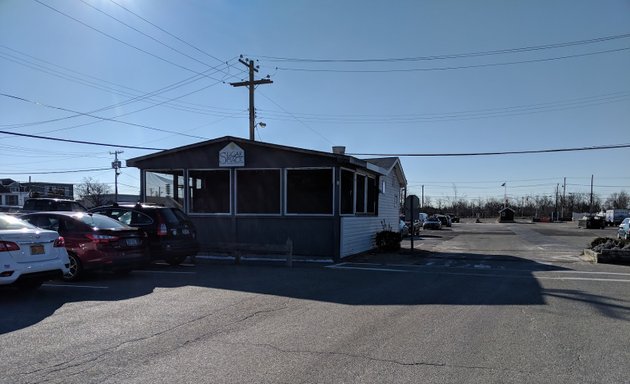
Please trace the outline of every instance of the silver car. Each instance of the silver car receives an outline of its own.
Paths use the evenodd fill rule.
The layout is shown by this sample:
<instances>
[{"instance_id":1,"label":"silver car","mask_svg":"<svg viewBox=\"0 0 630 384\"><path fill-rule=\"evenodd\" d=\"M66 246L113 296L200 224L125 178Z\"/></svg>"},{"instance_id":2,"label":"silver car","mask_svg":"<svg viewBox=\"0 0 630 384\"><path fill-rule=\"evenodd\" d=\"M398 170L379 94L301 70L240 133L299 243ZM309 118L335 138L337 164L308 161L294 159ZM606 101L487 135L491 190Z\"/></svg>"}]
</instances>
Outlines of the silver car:
<instances>
[{"instance_id":1,"label":"silver car","mask_svg":"<svg viewBox=\"0 0 630 384\"><path fill-rule=\"evenodd\" d=\"M617 238L622 239L629 240L630 238L630 218L625 218L619 226L617 236Z\"/></svg>"}]
</instances>

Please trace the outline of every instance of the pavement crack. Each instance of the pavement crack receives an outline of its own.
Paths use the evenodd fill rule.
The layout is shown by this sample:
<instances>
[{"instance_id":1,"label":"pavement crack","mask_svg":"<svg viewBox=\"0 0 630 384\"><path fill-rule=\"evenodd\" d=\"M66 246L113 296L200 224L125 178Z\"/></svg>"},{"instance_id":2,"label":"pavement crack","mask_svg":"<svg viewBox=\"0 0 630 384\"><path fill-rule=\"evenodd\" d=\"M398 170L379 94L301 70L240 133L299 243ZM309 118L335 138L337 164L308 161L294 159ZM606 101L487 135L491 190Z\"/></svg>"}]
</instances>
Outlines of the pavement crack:
<instances>
[{"instance_id":1,"label":"pavement crack","mask_svg":"<svg viewBox=\"0 0 630 384\"><path fill-rule=\"evenodd\" d=\"M82 371L84 371L94 366L98 360L128 345L134 344L152 339L203 320L215 316L225 308L222 308L211 313L198 316L189 320L150 334L145 336L129 339L104 349L88 352L64 361L51 365L25 372L21 372L20 375L25 376L34 375L38 374L42 380L36 381L38 383L42 383L50 381L46 377L59 372L70 370L77 367L86 366ZM273 308L256 311L223 326L223 328L242 322L264 313L270 313L280 311L288 308L288 301L281 306ZM208 333L191 340L187 340L176 347L168 350L170 351L179 348L189 343L208 337ZM220 334L222 330L219 330L209 335ZM68 373L68 376L72 376L76 373Z\"/></svg>"},{"instance_id":2,"label":"pavement crack","mask_svg":"<svg viewBox=\"0 0 630 384\"><path fill-rule=\"evenodd\" d=\"M330 356L345 357L355 359L361 359L373 362L390 364L409 367L419 366L423 366L447 368L456 368L507 372L530 373L527 371L515 369L501 368L486 366L472 365L452 364L441 362L413 361L409 362L391 359L380 358L362 354L356 354L344 352L307 350L293 349L286 349L267 343L226 342L221 340L220 343L228 345L239 345L252 346L262 348L267 348L281 353L292 354L306 354L326 356Z\"/></svg>"}]
</instances>

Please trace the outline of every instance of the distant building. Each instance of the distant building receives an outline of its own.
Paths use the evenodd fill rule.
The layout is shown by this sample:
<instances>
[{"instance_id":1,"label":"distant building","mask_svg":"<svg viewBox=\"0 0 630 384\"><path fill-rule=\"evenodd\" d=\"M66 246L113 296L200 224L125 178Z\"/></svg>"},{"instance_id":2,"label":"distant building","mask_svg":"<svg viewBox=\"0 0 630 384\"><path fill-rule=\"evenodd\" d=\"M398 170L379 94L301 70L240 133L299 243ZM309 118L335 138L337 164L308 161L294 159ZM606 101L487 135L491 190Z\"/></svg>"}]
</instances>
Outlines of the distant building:
<instances>
[{"instance_id":1,"label":"distant building","mask_svg":"<svg viewBox=\"0 0 630 384\"><path fill-rule=\"evenodd\" d=\"M500 216L499 217L499 222L514 222L515 212L516 211L511 208L507 207L502 209L499 212Z\"/></svg>"},{"instance_id":2,"label":"distant building","mask_svg":"<svg viewBox=\"0 0 630 384\"><path fill-rule=\"evenodd\" d=\"M73 184L54 183L34 182L19 182L8 178L0 179L0 209L5 210L12 210L21 208L26 200L31 197L51 197L73 199L74 189Z\"/></svg>"}]
</instances>

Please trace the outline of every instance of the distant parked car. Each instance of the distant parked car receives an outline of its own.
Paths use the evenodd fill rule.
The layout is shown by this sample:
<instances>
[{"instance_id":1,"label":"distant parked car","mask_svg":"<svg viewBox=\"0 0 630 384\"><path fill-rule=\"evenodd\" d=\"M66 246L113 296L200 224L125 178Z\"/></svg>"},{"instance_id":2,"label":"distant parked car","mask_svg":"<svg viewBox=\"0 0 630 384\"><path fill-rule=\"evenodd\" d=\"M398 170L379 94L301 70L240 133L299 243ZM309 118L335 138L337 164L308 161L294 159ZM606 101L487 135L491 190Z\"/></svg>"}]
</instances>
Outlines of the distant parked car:
<instances>
[{"instance_id":1,"label":"distant parked car","mask_svg":"<svg viewBox=\"0 0 630 384\"><path fill-rule=\"evenodd\" d=\"M145 233L139 229L130 227L114 219L98 214L79 212L42 212L26 214L20 217L41 229L50 229L58 232L65 240L65 245L70 262L69 269L64 276L64 280L75 280L81 277L85 271L94 270L109 270L119 273L127 273L135 268L148 264L150 260L147 248L147 238Z\"/></svg>"},{"instance_id":2,"label":"distant parked car","mask_svg":"<svg viewBox=\"0 0 630 384\"><path fill-rule=\"evenodd\" d=\"M409 236L410 232L409 233L409 228L405 222L401 218L399 225L399 230L402 237L404 237Z\"/></svg>"},{"instance_id":3,"label":"distant parked car","mask_svg":"<svg viewBox=\"0 0 630 384\"><path fill-rule=\"evenodd\" d=\"M57 232L38 228L14 216L0 213L0 285L11 285L26 289L33 289L38 287L45 281L62 277L69 269L70 262L64 246L64 240Z\"/></svg>"},{"instance_id":4,"label":"distant parked car","mask_svg":"<svg viewBox=\"0 0 630 384\"><path fill-rule=\"evenodd\" d=\"M460 218L456 215L451 213L449 213L445 215L448 216L451 220L452 223L458 223L460 222Z\"/></svg>"},{"instance_id":5,"label":"distant parked car","mask_svg":"<svg viewBox=\"0 0 630 384\"><path fill-rule=\"evenodd\" d=\"M621 239L622 238L626 240L630 240L630 218L625 218L619 226L618 229L617 238Z\"/></svg>"},{"instance_id":6,"label":"distant parked car","mask_svg":"<svg viewBox=\"0 0 630 384\"><path fill-rule=\"evenodd\" d=\"M434 216L441 222L442 226L451 227L452 225L452 223L450 217L446 215L439 214Z\"/></svg>"},{"instance_id":7,"label":"distant parked car","mask_svg":"<svg viewBox=\"0 0 630 384\"><path fill-rule=\"evenodd\" d=\"M423 229L436 229L438 230L442 228L442 224L440 220L436 217L435 216L431 216L426 219L423 224Z\"/></svg>"},{"instance_id":8,"label":"distant parked car","mask_svg":"<svg viewBox=\"0 0 630 384\"><path fill-rule=\"evenodd\" d=\"M51 198L31 198L26 200L23 206L22 212L58 211L86 212L88 210L83 205L76 201L67 199Z\"/></svg>"},{"instance_id":9,"label":"distant parked car","mask_svg":"<svg viewBox=\"0 0 630 384\"><path fill-rule=\"evenodd\" d=\"M120 221L127 225L142 229L148 236L150 253L153 260L163 260L172 265L179 265L189 256L195 256L199 250L199 245L195 226L190 220L180 209L153 204L118 203L94 208L89 211L99 213Z\"/></svg>"}]
</instances>

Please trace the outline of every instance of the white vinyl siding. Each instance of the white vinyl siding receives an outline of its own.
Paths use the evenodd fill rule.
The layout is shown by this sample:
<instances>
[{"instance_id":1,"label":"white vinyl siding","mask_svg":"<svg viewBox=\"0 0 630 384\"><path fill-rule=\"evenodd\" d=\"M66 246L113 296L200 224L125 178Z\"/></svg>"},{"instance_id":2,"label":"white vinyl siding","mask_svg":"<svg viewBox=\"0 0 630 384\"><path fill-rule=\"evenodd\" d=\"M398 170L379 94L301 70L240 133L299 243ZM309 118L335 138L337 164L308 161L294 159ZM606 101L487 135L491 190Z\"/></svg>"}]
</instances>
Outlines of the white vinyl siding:
<instances>
[{"instance_id":1,"label":"white vinyl siding","mask_svg":"<svg viewBox=\"0 0 630 384\"><path fill-rule=\"evenodd\" d=\"M340 218L341 222L341 233L340 256L344 257L369 250L374 248L374 240L376 233L383 229L383 223L394 231L399 231L399 216L400 184L393 170L390 174L381 178L389 186L395 186L386 188L384 193L378 193L378 216L343 216Z\"/></svg>"}]
</instances>

